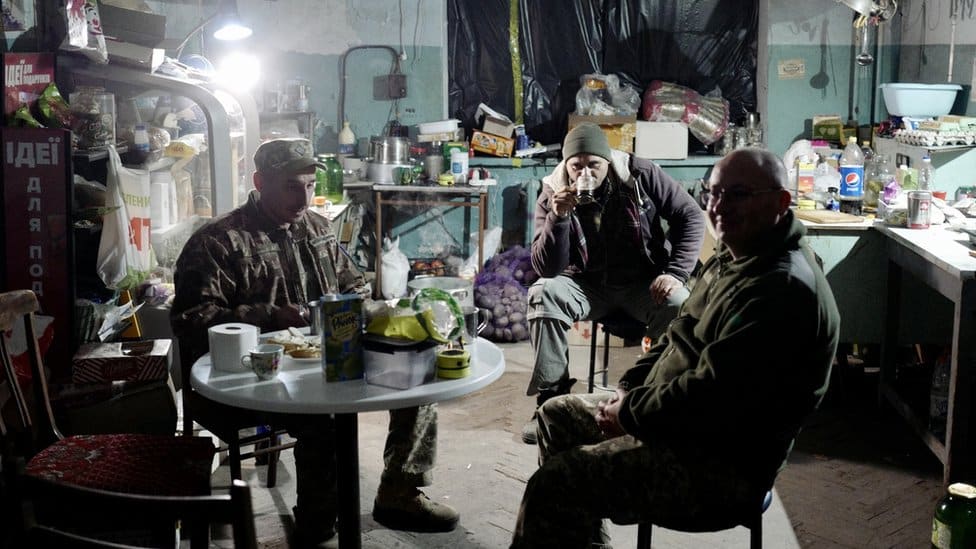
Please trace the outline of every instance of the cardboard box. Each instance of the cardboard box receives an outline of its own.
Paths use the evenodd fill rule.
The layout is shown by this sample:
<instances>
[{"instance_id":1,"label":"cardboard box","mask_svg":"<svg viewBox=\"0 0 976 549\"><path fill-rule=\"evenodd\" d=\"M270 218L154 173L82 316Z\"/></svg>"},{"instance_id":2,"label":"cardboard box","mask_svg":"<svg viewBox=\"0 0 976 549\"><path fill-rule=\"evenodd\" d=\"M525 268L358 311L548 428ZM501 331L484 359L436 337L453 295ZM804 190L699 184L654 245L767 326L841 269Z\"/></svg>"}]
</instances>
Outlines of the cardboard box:
<instances>
[{"instance_id":1,"label":"cardboard box","mask_svg":"<svg viewBox=\"0 0 976 549\"><path fill-rule=\"evenodd\" d=\"M654 160L663 159L687 159L688 145L688 128L680 122L658 122L636 121L636 134L634 142L634 153L637 157Z\"/></svg>"},{"instance_id":2,"label":"cardboard box","mask_svg":"<svg viewBox=\"0 0 976 549\"><path fill-rule=\"evenodd\" d=\"M166 17L163 15L113 6L105 3L99 3L99 14L103 32L106 36L117 40L154 48L164 41L166 33Z\"/></svg>"},{"instance_id":3,"label":"cardboard box","mask_svg":"<svg viewBox=\"0 0 976 549\"><path fill-rule=\"evenodd\" d=\"M515 123L503 114L491 108L483 103L480 103L476 110L475 116L475 120L482 119L482 131L489 134L507 138L512 136L515 129Z\"/></svg>"},{"instance_id":4,"label":"cardboard box","mask_svg":"<svg viewBox=\"0 0 976 549\"><path fill-rule=\"evenodd\" d=\"M160 48L153 48L131 43L107 39L105 43L110 62L143 70L150 73L154 72L162 63L165 57L165 50Z\"/></svg>"},{"instance_id":5,"label":"cardboard box","mask_svg":"<svg viewBox=\"0 0 976 549\"><path fill-rule=\"evenodd\" d=\"M573 323L568 333L568 341L569 345L589 347L592 335L592 322L588 320L578 321ZM624 347L625 343L623 339L612 335L609 341L609 347ZM597 347L603 347L604 339L602 329L597 335Z\"/></svg>"},{"instance_id":6,"label":"cardboard box","mask_svg":"<svg viewBox=\"0 0 976 549\"><path fill-rule=\"evenodd\" d=\"M570 113L568 117L568 131L577 125L586 122L598 124L607 136L611 148L630 153L634 153L634 139L636 135L636 115L624 116L603 116L581 115Z\"/></svg>"},{"instance_id":7,"label":"cardboard box","mask_svg":"<svg viewBox=\"0 0 976 549\"><path fill-rule=\"evenodd\" d=\"M489 134L502 137L511 137L515 129L515 124L508 120L494 117L486 115L483 122L482 127L483 132Z\"/></svg>"},{"instance_id":8,"label":"cardboard box","mask_svg":"<svg viewBox=\"0 0 976 549\"><path fill-rule=\"evenodd\" d=\"M838 115L815 115L812 120L812 139L821 139L829 142L841 144L846 144L848 136L856 134L847 131Z\"/></svg>"},{"instance_id":9,"label":"cardboard box","mask_svg":"<svg viewBox=\"0 0 976 549\"><path fill-rule=\"evenodd\" d=\"M110 381L144 381L168 379L172 360L171 339L157 339L135 342L88 343L81 346L75 354L72 363L72 382L77 383L94 383Z\"/></svg>"},{"instance_id":10,"label":"cardboard box","mask_svg":"<svg viewBox=\"0 0 976 549\"><path fill-rule=\"evenodd\" d=\"M514 139L502 137L497 135L490 134L480 131L476 131L472 134L471 141L471 148L479 152L501 157L510 157L514 148Z\"/></svg>"}]
</instances>

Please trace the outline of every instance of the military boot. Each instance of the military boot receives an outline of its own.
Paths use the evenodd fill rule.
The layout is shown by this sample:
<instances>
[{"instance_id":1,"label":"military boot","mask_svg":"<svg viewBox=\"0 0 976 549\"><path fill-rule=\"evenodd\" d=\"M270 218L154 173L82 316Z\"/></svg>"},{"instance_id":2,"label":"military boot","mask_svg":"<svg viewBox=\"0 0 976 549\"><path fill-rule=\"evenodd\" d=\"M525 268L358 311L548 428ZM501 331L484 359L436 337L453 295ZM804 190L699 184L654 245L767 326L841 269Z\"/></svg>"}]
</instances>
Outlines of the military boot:
<instances>
[{"instance_id":1,"label":"military boot","mask_svg":"<svg viewBox=\"0 0 976 549\"><path fill-rule=\"evenodd\" d=\"M532 445L537 444L538 437L537 432L538 427L537 414L538 407L553 397L571 393L571 387L577 382L577 378L564 378L556 384L555 388L548 388L540 390L537 396L537 407L529 421L523 427L521 431L521 437L524 443Z\"/></svg>"},{"instance_id":2,"label":"military boot","mask_svg":"<svg viewBox=\"0 0 976 549\"><path fill-rule=\"evenodd\" d=\"M455 528L459 520L459 513L450 506L431 500L420 490L412 486L401 486L381 482L375 501L372 514L376 521L391 529L424 532L449 532Z\"/></svg>"}]
</instances>

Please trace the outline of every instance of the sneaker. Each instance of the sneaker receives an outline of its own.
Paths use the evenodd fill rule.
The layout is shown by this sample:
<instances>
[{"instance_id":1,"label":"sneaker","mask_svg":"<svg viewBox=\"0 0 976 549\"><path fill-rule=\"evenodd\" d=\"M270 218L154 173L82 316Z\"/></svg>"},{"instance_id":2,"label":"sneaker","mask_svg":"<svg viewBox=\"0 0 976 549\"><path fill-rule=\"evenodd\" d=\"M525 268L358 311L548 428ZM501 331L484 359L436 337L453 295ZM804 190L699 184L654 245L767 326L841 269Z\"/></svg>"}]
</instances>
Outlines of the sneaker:
<instances>
[{"instance_id":1,"label":"sneaker","mask_svg":"<svg viewBox=\"0 0 976 549\"><path fill-rule=\"evenodd\" d=\"M538 436L537 432L538 426L537 417L534 412L531 418L522 428L521 433L522 440L525 444L532 445L536 445Z\"/></svg>"},{"instance_id":2,"label":"sneaker","mask_svg":"<svg viewBox=\"0 0 976 549\"><path fill-rule=\"evenodd\" d=\"M372 514L374 519L381 524L391 529L422 532L448 532L454 530L459 520L459 513L450 506L433 501L417 488L411 487L405 490L387 490L381 485L375 500Z\"/></svg>"}]
</instances>

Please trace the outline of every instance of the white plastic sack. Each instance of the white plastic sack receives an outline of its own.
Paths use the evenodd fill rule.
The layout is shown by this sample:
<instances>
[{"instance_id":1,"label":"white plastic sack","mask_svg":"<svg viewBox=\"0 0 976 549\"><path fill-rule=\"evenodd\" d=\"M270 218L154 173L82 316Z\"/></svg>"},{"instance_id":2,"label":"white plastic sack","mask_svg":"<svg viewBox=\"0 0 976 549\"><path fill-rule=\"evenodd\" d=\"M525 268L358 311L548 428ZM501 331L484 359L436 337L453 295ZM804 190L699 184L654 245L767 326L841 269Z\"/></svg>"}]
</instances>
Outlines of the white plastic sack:
<instances>
[{"instance_id":1,"label":"white plastic sack","mask_svg":"<svg viewBox=\"0 0 976 549\"><path fill-rule=\"evenodd\" d=\"M384 299L392 299L406 295L408 276L410 267L408 258L399 248L399 236L392 244L389 239L385 239L381 262L382 273L381 290Z\"/></svg>"},{"instance_id":2,"label":"white plastic sack","mask_svg":"<svg viewBox=\"0 0 976 549\"><path fill-rule=\"evenodd\" d=\"M492 227L485 231L483 243L483 262L480 266L478 263L478 253L476 249L470 257L466 258L459 272L462 277L469 278L473 278L480 270L492 257L497 251L501 245L502 231L502 227ZM471 241L477 241L478 236L478 232L473 232L471 235Z\"/></svg>"},{"instance_id":3,"label":"white plastic sack","mask_svg":"<svg viewBox=\"0 0 976 549\"><path fill-rule=\"evenodd\" d=\"M110 289L129 289L139 284L145 279L152 267L152 257L150 245L150 176L148 171L125 168L115 148L111 145L108 150L106 207L116 208L103 216L103 225L97 260L97 271L104 284Z\"/></svg>"}]
</instances>

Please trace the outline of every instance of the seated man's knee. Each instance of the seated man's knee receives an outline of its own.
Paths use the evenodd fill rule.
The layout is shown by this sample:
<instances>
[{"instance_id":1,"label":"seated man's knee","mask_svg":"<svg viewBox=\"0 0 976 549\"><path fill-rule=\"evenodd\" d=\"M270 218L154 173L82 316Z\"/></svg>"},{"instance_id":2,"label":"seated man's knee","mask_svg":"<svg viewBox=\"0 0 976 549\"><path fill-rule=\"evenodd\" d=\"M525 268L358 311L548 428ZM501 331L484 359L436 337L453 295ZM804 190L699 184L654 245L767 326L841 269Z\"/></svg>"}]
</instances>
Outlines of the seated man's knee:
<instances>
[{"instance_id":1,"label":"seated man's knee","mask_svg":"<svg viewBox=\"0 0 976 549\"><path fill-rule=\"evenodd\" d=\"M560 278L541 278L529 287L527 295L528 303L530 307L544 306L562 302L566 293L566 282Z\"/></svg>"},{"instance_id":2,"label":"seated man's knee","mask_svg":"<svg viewBox=\"0 0 976 549\"><path fill-rule=\"evenodd\" d=\"M577 398L569 394L552 397L546 400L541 404L537 410L540 423L548 423L568 421L575 424L578 415L587 413L585 409L581 409L573 399Z\"/></svg>"}]
</instances>

